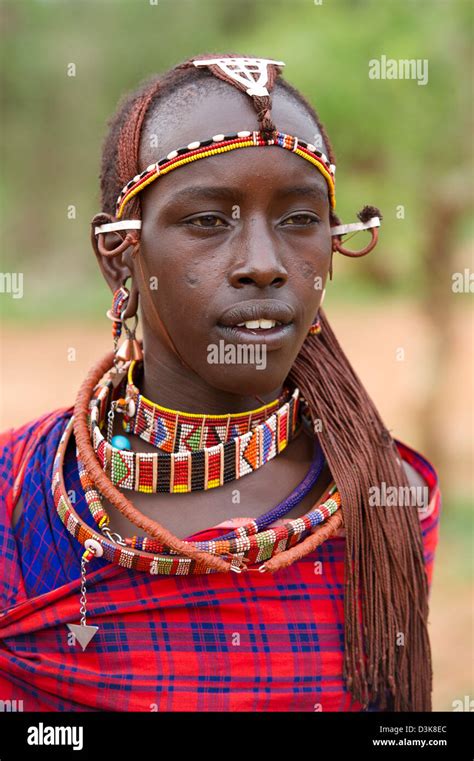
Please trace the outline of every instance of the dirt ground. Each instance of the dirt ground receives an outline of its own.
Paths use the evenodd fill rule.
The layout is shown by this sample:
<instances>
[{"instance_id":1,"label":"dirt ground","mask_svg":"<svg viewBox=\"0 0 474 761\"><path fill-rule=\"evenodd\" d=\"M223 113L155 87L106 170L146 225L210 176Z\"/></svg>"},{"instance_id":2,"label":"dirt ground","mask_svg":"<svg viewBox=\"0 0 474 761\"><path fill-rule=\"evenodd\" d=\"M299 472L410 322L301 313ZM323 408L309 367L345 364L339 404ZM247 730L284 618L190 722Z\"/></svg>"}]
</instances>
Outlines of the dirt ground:
<instances>
[{"instance_id":1,"label":"dirt ground","mask_svg":"<svg viewBox=\"0 0 474 761\"><path fill-rule=\"evenodd\" d=\"M401 307L384 313L363 309L358 312L351 308L346 316L340 308L332 318L332 325L342 345L378 407L384 420L394 436L415 447L420 445L419 400L438 379L430 370L429 337L426 326L417 314ZM75 323L36 327L2 326L0 430L23 423L45 412L61 406L72 405L79 385L93 362L111 348L110 323L104 319L104 324L96 325ZM434 710L452 710L452 700L463 700L466 695L473 697L472 657L473 607L471 586L467 580L458 578L451 562L458 552L455 537L445 538L442 530L435 567L431 599L430 629L434 666ZM472 342L471 324L467 316L453 342L453 353L442 381L450 386L449 408L437 411L444 421L443 434L448 436L453 455L449 467L453 482L466 481L472 473L471 449L472 423L467 412L470 408L468 389L472 387L472 378L467 377L472 370L465 360L466 339ZM400 347L405 355L400 359ZM449 521L449 514L442 520Z\"/></svg>"}]
</instances>

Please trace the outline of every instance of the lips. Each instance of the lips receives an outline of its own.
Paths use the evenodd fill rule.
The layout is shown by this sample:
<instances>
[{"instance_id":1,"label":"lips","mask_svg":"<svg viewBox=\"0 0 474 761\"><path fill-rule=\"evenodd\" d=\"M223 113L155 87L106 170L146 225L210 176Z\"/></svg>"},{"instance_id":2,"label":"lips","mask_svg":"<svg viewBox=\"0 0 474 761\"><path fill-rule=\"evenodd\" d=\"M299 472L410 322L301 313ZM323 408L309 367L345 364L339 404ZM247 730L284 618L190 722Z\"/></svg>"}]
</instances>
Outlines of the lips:
<instances>
[{"instance_id":1,"label":"lips","mask_svg":"<svg viewBox=\"0 0 474 761\"><path fill-rule=\"evenodd\" d=\"M294 335L294 325L295 313L293 308L284 302L273 300L252 300L237 304L227 309L220 317L217 326L220 333L224 336L226 341L237 344L264 344L269 351L282 348Z\"/></svg>"},{"instance_id":2,"label":"lips","mask_svg":"<svg viewBox=\"0 0 474 761\"><path fill-rule=\"evenodd\" d=\"M226 310L220 317L218 321L218 325L233 328L238 327L255 331L262 333L275 327L288 325L293 321L295 316L293 308L284 302L270 299L268 300L251 300L234 305Z\"/></svg>"}]
</instances>

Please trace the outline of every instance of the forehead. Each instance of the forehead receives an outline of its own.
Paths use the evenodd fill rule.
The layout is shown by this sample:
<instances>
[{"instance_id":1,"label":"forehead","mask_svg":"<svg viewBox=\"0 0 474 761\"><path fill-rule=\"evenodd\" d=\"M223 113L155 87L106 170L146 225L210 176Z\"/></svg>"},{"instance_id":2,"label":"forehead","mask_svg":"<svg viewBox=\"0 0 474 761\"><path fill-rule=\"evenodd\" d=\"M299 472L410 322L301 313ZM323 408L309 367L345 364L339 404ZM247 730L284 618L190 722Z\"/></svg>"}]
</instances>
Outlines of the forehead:
<instances>
[{"instance_id":1,"label":"forehead","mask_svg":"<svg viewBox=\"0 0 474 761\"><path fill-rule=\"evenodd\" d=\"M139 161L141 171L156 160L161 158L171 151L194 141L204 140L217 134L228 134L243 130L259 130L259 125L256 112L250 97L226 83L216 79L206 88L191 84L166 97L162 103L158 102L147 116L141 136ZM294 135L317 145L321 137L315 121L302 106L280 89L276 89L272 94L272 116L274 124L279 131Z\"/></svg>"}]
</instances>

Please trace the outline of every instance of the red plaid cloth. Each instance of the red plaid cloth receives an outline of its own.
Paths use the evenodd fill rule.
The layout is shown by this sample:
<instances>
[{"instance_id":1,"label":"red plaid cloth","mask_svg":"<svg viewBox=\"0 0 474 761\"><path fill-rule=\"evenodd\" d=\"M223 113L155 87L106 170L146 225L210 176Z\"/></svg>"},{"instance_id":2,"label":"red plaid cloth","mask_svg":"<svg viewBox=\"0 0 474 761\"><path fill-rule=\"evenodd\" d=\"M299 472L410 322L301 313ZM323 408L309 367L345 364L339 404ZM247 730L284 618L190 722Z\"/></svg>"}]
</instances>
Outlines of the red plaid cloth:
<instances>
[{"instance_id":1,"label":"red plaid cloth","mask_svg":"<svg viewBox=\"0 0 474 761\"><path fill-rule=\"evenodd\" d=\"M23 710L58 711L360 711L362 706L352 701L343 681L344 611L344 532L298 562L275 574L213 574L181 577L151 576L103 563L101 559L92 560L87 579L88 623L101 627L85 652L68 640L67 623L79 623L79 562L82 549L61 524L49 494L52 454L71 411L70 407L42 417L33 423L0 436L1 495L0 508L0 569L3 582L0 611L0 700L23 700ZM420 515L428 580L431 585L433 559L438 537L440 497L435 471L423 457L400 443L399 452L426 479L430 492L430 504L424 515ZM15 484L22 492L25 507L17 528L11 528ZM79 489L74 461L66 473L66 487ZM223 525L192 536L203 539L229 530ZM74 506L86 520L86 505L81 496Z\"/></svg>"}]
</instances>

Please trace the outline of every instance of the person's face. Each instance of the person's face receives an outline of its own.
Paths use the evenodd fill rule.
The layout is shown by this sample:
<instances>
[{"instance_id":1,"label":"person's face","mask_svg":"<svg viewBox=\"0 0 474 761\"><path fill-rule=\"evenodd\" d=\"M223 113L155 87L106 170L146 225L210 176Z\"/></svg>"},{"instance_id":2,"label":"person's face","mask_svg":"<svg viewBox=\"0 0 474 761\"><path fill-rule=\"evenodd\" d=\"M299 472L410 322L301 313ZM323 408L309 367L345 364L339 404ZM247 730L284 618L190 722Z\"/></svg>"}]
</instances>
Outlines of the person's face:
<instances>
[{"instance_id":1,"label":"person's face","mask_svg":"<svg viewBox=\"0 0 474 761\"><path fill-rule=\"evenodd\" d=\"M278 146L246 148L202 159L160 177L141 194L142 218L140 257L144 257L149 274L157 278L151 293L161 317L179 353L199 376L213 387L237 394L266 394L280 386L288 374L319 307L330 263L331 248L328 190L323 176L307 161ZM145 135L141 142L140 170L180 146L218 134L258 129L257 117L249 98L229 88L227 93L212 91L188 111L178 126L161 137L159 117L147 127L147 134L158 134L159 148L151 147ZM274 92L272 115L276 128L314 143L316 137L315 123L286 97ZM141 299L145 346L153 346L154 356L163 343L159 335L153 334ZM231 346L226 355L235 359L231 364L217 360L210 347ZM239 360L237 346L255 347ZM272 320L254 327L256 319ZM246 364L244 356L254 360Z\"/></svg>"}]
</instances>

